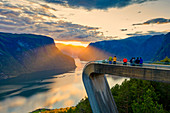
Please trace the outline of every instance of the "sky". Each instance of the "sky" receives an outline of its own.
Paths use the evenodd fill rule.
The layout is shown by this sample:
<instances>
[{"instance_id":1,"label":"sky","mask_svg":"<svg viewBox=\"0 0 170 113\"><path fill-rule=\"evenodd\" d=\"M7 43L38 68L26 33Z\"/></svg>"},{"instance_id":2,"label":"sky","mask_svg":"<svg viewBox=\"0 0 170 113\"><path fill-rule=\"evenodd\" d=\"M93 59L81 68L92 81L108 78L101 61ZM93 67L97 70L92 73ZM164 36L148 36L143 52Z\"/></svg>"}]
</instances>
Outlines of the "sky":
<instances>
[{"instance_id":1,"label":"sky","mask_svg":"<svg viewBox=\"0 0 170 113\"><path fill-rule=\"evenodd\" d=\"M21 33L28 33L32 34L45 35L53 38L58 41L71 41L92 42L104 40L122 39L133 36L146 35L152 35L165 33L170 32L170 6L170 0L0 0L0 32Z\"/></svg>"}]
</instances>

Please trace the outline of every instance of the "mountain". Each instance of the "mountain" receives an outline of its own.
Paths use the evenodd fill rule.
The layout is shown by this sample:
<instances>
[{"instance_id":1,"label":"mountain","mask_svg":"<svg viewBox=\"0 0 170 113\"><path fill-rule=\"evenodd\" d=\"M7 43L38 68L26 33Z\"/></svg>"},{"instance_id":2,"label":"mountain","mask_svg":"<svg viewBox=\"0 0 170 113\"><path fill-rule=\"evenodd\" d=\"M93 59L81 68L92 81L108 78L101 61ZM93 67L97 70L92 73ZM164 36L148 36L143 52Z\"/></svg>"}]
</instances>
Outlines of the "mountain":
<instances>
[{"instance_id":1,"label":"mountain","mask_svg":"<svg viewBox=\"0 0 170 113\"><path fill-rule=\"evenodd\" d=\"M155 35L151 37L141 44L137 51L138 51L135 56L139 56L143 57L145 61L149 61L153 60L156 55L157 51L159 50L162 45L165 35L161 34L163 35Z\"/></svg>"},{"instance_id":2,"label":"mountain","mask_svg":"<svg viewBox=\"0 0 170 113\"><path fill-rule=\"evenodd\" d=\"M45 36L29 34L18 34L4 33L0 33L0 78L17 76L22 74L36 72L40 71L55 70L58 72L62 70L68 71L73 69L76 67L75 64L74 59L66 55L59 51L59 49L55 47L54 40L51 38Z\"/></svg>"},{"instance_id":3,"label":"mountain","mask_svg":"<svg viewBox=\"0 0 170 113\"><path fill-rule=\"evenodd\" d=\"M118 60L122 60L124 57L130 60L132 56L133 57L141 57L145 60L143 61L149 61L153 60L157 53L160 49L163 43L164 42L165 42L166 35L162 34L160 35L156 35L152 36L148 35L144 36L138 36L126 38L126 39L117 40L99 41L101 42L90 43L88 47L79 54L79 58L82 60L99 60L108 58L110 56L117 56ZM166 51L168 50L167 48Z\"/></svg>"},{"instance_id":4,"label":"mountain","mask_svg":"<svg viewBox=\"0 0 170 113\"><path fill-rule=\"evenodd\" d=\"M170 59L170 33L169 33L167 34L166 34L161 47L158 51L154 59L155 60L161 60L165 58L167 55Z\"/></svg>"}]
</instances>

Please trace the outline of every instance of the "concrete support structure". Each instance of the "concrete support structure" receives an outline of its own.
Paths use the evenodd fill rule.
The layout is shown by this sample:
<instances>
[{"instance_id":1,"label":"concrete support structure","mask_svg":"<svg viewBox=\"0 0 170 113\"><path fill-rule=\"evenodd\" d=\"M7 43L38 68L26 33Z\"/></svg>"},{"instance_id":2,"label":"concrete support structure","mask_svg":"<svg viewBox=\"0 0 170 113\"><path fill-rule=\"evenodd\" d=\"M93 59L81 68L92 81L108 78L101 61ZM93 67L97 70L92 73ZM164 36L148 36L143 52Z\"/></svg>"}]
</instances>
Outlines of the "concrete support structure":
<instances>
[{"instance_id":1,"label":"concrete support structure","mask_svg":"<svg viewBox=\"0 0 170 113\"><path fill-rule=\"evenodd\" d=\"M86 65L83 71L83 80L84 84L90 103L93 113L118 113L117 108L112 95L106 78L104 74L109 74L118 76L134 78L148 80L164 82L166 82L170 83L170 70L169 68L165 68L155 69L155 66L154 68L145 66L132 66L114 65L106 64L92 63L88 63L90 64Z\"/></svg>"}]
</instances>

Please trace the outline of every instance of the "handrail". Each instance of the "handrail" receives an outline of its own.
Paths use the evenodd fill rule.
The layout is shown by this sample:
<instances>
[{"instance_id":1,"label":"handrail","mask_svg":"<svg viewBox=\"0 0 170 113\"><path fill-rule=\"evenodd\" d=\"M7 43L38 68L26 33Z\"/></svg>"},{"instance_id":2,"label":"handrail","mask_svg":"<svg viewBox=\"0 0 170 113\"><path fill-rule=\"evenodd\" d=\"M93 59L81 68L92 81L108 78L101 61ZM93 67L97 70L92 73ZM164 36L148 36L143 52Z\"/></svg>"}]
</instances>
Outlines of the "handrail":
<instances>
[{"instance_id":1,"label":"handrail","mask_svg":"<svg viewBox=\"0 0 170 113\"><path fill-rule=\"evenodd\" d=\"M136 64L132 67L136 66L134 67L140 67L138 66L143 67L148 67L156 69L161 68L166 68L170 69L170 65L165 65L155 64L151 64L151 62L149 63L147 62L148 63L144 62L143 64ZM94 61L90 61L84 66L83 71L84 69L87 65L91 63L102 64L115 65L119 65L128 66L132 66L131 63L127 62L127 65L123 65L124 63L120 61L117 61L116 64L109 64L108 62L104 63L102 61L104 60L98 60ZM152 62L153 63L158 63L156 62ZM164 63L163 61L162 63Z\"/></svg>"}]
</instances>

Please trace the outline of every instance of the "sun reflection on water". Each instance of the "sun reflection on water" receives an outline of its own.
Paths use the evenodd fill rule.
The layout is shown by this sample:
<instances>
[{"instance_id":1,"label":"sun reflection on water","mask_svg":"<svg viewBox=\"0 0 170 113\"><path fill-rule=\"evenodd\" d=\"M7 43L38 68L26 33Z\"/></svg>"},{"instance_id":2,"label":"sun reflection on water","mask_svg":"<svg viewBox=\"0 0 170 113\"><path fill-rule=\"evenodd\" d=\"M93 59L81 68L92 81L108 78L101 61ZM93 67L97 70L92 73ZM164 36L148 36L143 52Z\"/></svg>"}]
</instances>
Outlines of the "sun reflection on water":
<instances>
[{"instance_id":1,"label":"sun reflection on water","mask_svg":"<svg viewBox=\"0 0 170 113\"><path fill-rule=\"evenodd\" d=\"M74 106L83 98L87 95L83 85L82 78L82 70L84 66L87 62L82 62L78 59L75 59L77 67L75 71L58 75L54 75L53 78L48 79L38 82L44 83L48 83L50 84L45 84L41 86L39 86L35 85L30 88L22 88L22 90L20 92L28 91L35 88L40 87L44 88L49 89L49 90L42 92L35 93L35 94L29 97L25 97L20 95L11 97L8 97L8 94L7 97L7 98L3 100L0 100L0 111L3 113L23 113L32 111L39 108L48 108L52 109L64 107ZM117 83L121 84L120 83L126 78L121 78L117 77L117 78L107 75L107 79L111 87ZM21 88L21 86L17 87L20 88ZM11 90L13 88L12 86ZM33 81L36 82L38 81Z\"/></svg>"}]
</instances>

